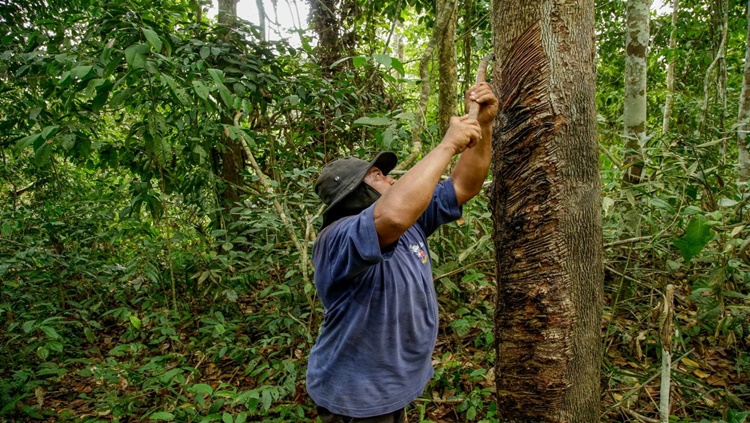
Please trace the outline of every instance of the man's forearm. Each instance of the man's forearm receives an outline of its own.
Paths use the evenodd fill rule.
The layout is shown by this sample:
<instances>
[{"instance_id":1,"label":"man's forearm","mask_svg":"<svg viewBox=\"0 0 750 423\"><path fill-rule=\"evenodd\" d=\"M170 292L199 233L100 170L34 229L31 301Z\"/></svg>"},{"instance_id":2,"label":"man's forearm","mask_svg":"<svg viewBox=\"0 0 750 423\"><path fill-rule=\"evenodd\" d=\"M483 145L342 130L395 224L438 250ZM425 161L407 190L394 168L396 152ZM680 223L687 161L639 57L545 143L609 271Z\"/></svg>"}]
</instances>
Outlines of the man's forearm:
<instances>
[{"instance_id":1,"label":"man's forearm","mask_svg":"<svg viewBox=\"0 0 750 423\"><path fill-rule=\"evenodd\" d=\"M482 127L482 137L475 146L464 151L461 155L451 175L453 180L458 202L462 205L478 194L481 190L488 173L491 161L492 147L492 126L489 124Z\"/></svg>"}]
</instances>

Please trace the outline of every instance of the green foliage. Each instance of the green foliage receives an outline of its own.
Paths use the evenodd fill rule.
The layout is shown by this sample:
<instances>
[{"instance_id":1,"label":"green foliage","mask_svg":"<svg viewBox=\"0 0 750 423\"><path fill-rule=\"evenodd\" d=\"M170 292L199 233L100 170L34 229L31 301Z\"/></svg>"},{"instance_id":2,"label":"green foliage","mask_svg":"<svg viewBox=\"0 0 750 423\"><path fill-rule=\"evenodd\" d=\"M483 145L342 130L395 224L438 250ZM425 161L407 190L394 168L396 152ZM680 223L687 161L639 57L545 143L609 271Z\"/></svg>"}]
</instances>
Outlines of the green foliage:
<instances>
[{"instance_id":1,"label":"green foliage","mask_svg":"<svg viewBox=\"0 0 750 423\"><path fill-rule=\"evenodd\" d=\"M198 17L191 3L170 1L46 2L30 0L2 5L0 49L0 236L0 348L9 353L0 363L0 420L163 421L313 421L314 407L303 391L307 356L320 324L322 309L315 295L309 258L321 211L311 186L323 162L344 155L368 156L384 148L408 156L418 87L416 66L435 17L432 2L374 2L347 25L364 28L357 51L325 70L314 65L312 39L301 33L301 48L260 40L251 26L223 27ZM597 107L602 156L602 179L607 305L605 314L602 421L624 421L621 405L642 404L641 412L655 414L652 399L661 353L653 314L665 285L676 285L673 392L681 406L673 408L672 421L747 421L750 365L750 308L750 249L746 187L734 183L732 129L744 51L744 4L731 3L726 57L727 107L713 89L705 122L702 108L705 71L717 48L716 4L683 3L676 51L668 50L669 16L654 16L649 61L649 126L653 132L643 146L647 178L642 184L623 186L621 123L624 44L624 1L597 5L598 76ZM441 320L434 378L408 412L410 420L495 422L500 419L494 401L494 292L492 226L486 197L481 196L464 206L464 220L439 229L430 242ZM474 4L472 18L459 21L459 34L469 34L475 62L489 46L488 1ZM659 135L660 110L665 95L664 64L671 57L679 63L673 133ZM269 183L266 187L255 167L242 168L239 183L228 182L224 153L235 147L249 150ZM383 38L397 16L403 20L404 56L388 49ZM222 193L231 187L241 194L238 202L226 203ZM424 135L425 150L439 137L433 125Z\"/></svg>"}]
</instances>

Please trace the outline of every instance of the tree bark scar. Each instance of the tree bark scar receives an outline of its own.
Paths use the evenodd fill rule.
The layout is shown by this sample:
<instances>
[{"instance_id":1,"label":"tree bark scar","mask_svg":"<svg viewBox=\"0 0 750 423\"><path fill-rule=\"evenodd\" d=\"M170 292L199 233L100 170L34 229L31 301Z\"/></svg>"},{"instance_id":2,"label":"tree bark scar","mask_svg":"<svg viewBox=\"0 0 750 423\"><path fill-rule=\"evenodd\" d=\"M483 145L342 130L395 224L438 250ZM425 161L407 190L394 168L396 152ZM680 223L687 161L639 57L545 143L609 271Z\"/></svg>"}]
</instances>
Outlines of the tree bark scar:
<instances>
[{"instance_id":1,"label":"tree bark scar","mask_svg":"<svg viewBox=\"0 0 750 423\"><path fill-rule=\"evenodd\" d=\"M569 342L573 319L570 277L565 274L561 261L567 254L560 229L560 214L563 209L562 187L555 141L560 117L555 114L550 97L549 60L543 47L540 26L537 21L517 38L503 63L498 90L500 102L498 120L493 137L496 143L493 160L494 183L491 189L494 221L498 287L496 340L498 357L498 400L500 409L519 411L513 416L503 416L505 421L548 421L549 409L559 409L569 382L566 371L573 350Z\"/></svg>"}]
</instances>

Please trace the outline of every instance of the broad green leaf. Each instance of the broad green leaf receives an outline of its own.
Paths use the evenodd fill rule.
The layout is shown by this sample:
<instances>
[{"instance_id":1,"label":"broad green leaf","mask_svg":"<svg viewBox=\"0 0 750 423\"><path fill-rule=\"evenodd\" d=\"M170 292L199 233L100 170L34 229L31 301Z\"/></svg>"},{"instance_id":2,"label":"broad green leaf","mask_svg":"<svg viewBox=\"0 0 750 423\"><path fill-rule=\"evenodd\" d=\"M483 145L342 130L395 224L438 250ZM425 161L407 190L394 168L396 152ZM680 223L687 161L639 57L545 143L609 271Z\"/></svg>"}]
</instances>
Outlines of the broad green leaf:
<instances>
[{"instance_id":1,"label":"broad green leaf","mask_svg":"<svg viewBox=\"0 0 750 423\"><path fill-rule=\"evenodd\" d=\"M40 326L40 328L45 334L48 338L53 339L59 339L60 335L58 334L54 328L47 326Z\"/></svg>"},{"instance_id":2,"label":"broad green leaf","mask_svg":"<svg viewBox=\"0 0 750 423\"><path fill-rule=\"evenodd\" d=\"M212 78L216 84L223 84L224 82L224 74L222 70L213 68L209 68L208 71L209 74Z\"/></svg>"},{"instance_id":3,"label":"broad green leaf","mask_svg":"<svg viewBox=\"0 0 750 423\"><path fill-rule=\"evenodd\" d=\"M221 324L217 324L214 326L214 330L217 335L221 335L222 334L226 331L225 327Z\"/></svg>"},{"instance_id":4,"label":"broad green leaf","mask_svg":"<svg viewBox=\"0 0 750 423\"><path fill-rule=\"evenodd\" d=\"M43 129L41 134L43 139L47 140L51 137L50 136L54 134L59 127L59 125L50 125L52 126L47 126Z\"/></svg>"},{"instance_id":5,"label":"broad green leaf","mask_svg":"<svg viewBox=\"0 0 750 423\"><path fill-rule=\"evenodd\" d=\"M247 413L245 412L240 412L235 419L235 423L245 423L247 420Z\"/></svg>"},{"instance_id":6,"label":"broad green leaf","mask_svg":"<svg viewBox=\"0 0 750 423\"><path fill-rule=\"evenodd\" d=\"M387 126L393 123L393 120L389 118L385 118L361 117L353 122L354 125L384 126Z\"/></svg>"},{"instance_id":7,"label":"broad green leaf","mask_svg":"<svg viewBox=\"0 0 750 423\"><path fill-rule=\"evenodd\" d=\"M153 47L156 52L161 51L162 47L162 42L158 35L155 31L147 28L143 28L143 32L147 40Z\"/></svg>"},{"instance_id":8,"label":"broad green leaf","mask_svg":"<svg viewBox=\"0 0 750 423\"><path fill-rule=\"evenodd\" d=\"M125 56L127 64L134 69L138 69L143 67L146 61L146 55L148 51L148 46L141 44L132 45L125 50Z\"/></svg>"},{"instance_id":9,"label":"broad green leaf","mask_svg":"<svg viewBox=\"0 0 750 423\"><path fill-rule=\"evenodd\" d=\"M353 65L356 69L365 65L367 61L367 57L365 56L356 56L352 58L353 62Z\"/></svg>"},{"instance_id":10,"label":"broad green leaf","mask_svg":"<svg viewBox=\"0 0 750 423\"><path fill-rule=\"evenodd\" d=\"M213 390L210 385L204 384L199 383L194 385L187 389L190 391L194 393L204 394L209 395L209 396L213 394Z\"/></svg>"},{"instance_id":11,"label":"broad green leaf","mask_svg":"<svg viewBox=\"0 0 750 423\"><path fill-rule=\"evenodd\" d=\"M211 52L211 51L210 47L206 46L201 47L201 48L199 53L201 58L204 59L208 58L210 56Z\"/></svg>"},{"instance_id":12,"label":"broad green leaf","mask_svg":"<svg viewBox=\"0 0 750 423\"><path fill-rule=\"evenodd\" d=\"M47 359L49 355L49 351L46 347L42 346L40 346L37 350L37 354L42 360L46 360Z\"/></svg>"},{"instance_id":13,"label":"broad green leaf","mask_svg":"<svg viewBox=\"0 0 750 423\"><path fill-rule=\"evenodd\" d=\"M396 58L391 58L391 62L393 69L394 69L402 76L406 75L405 74L405 70L402 63Z\"/></svg>"},{"instance_id":14,"label":"broad green leaf","mask_svg":"<svg viewBox=\"0 0 750 423\"><path fill-rule=\"evenodd\" d=\"M224 412L222 416L222 422L225 423L233 423L233 419L231 414L227 412Z\"/></svg>"},{"instance_id":15,"label":"broad green leaf","mask_svg":"<svg viewBox=\"0 0 750 423\"><path fill-rule=\"evenodd\" d=\"M222 100L226 106L226 107L231 109L233 106L234 101L234 97L227 87L222 84L220 85L219 86L219 93Z\"/></svg>"},{"instance_id":16,"label":"broad green leaf","mask_svg":"<svg viewBox=\"0 0 750 423\"><path fill-rule=\"evenodd\" d=\"M689 262L693 257L701 252L705 246L714 236L714 232L707 223L705 217L698 215L690 219L685 234L682 238L673 239L673 243L680 251L686 262Z\"/></svg>"},{"instance_id":17,"label":"broad green leaf","mask_svg":"<svg viewBox=\"0 0 750 423\"><path fill-rule=\"evenodd\" d=\"M36 320L30 320L23 323L22 328L25 333L28 333L32 331L36 322Z\"/></svg>"},{"instance_id":18,"label":"broad green leaf","mask_svg":"<svg viewBox=\"0 0 750 423\"><path fill-rule=\"evenodd\" d=\"M130 315L129 318L131 325L137 329L140 329L141 325L141 320L135 315Z\"/></svg>"},{"instance_id":19,"label":"broad green leaf","mask_svg":"<svg viewBox=\"0 0 750 423\"><path fill-rule=\"evenodd\" d=\"M65 71L60 77L58 84L61 87L65 87L69 85L72 81L71 76L71 72L69 71Z\"/></svg>"},{"instance_id":20,"label":"broad green leaf","mask_svg":"<svg viewBox=\"0 0 750 423\"><path fill-rule=\"evenodd\" d=\"M35 162L38 166L42 166L47 164L53 151L52 145L49 140L41 144L35 151Z\"/></svg>"},{"instance_id":21,"label":"broad green leaf","mask_svg":"<svg viewBox=\"0 0 750 423\"><path fill-rule=\"evenodd\" d=\"M272 399L273 401L271 394L268 390L264 390L262 393L262 402L263 406L262 410L267 412L270 408L272 404Z\"/></svg>"},{"instance_id":22,"label":"broad green leaf","mask_svg":"<svg viewBox=\"0 0 750 423\"><path fill-rule=\"evenodd\" d=\"M93 67L89 65L84 65L86 66L78 66L74 68L70 71L71 75L81 79L85 78L91 71Z\"/></svg>"},{"instance_id":23,"label":"broad green leaf","mask_svg":"<svg viewBox=\"0 0 750 423\"><path fill-rule=\"evenodd\" d=\"M719 199L718 204L719 206L724 207L732 207L738 204L739 203L735 200L724 197L724 198Z\"/></svg>"},{"instance_id":24,"label":"broad green leaf","mask_svg":"<svg viewBox=\"0 0 750 423\"><path fill-rule=\"evenodd\" d=\"M206 100L208 97L209 93L209 89L203 82L199 80L194 80L192 84L197 95L202 99Z\"/></svg>"},{"instance_id":25,"label":"broad green leaf","mask_svg":"<svg viewBox=\"0 0 750 423\"><path fill-rule=\"evenodd\" d=\"M373 57L377 62L383 65L386 69L387 70L391 68L392 64L392 57L386 54L374 54Z\"/></svg>"},{"instance_id":26,"label":"broad green leaf","mask_svg":"<svg viewBox=\"0 0 750 423\"><path fill-rule=\"evenodd\" d=\"M89 342L93 344L94 343L98 340L97 339L93 331L89 328L84 328L84 334L86 338Z\"/></svg>"},{"instance_id":27,"label":"broad green leaf","mask_svg":"<svg viewBox=\"0 0 750 423\"><path fill-rule=\"evenodd\" d=\"M22 150L32 144L36 142L42 135L41 133L37 134L30 135L19 140L16 145L16 150L20 152Z\"/></svg>"},{"instance_id":28,"label":"broad green leaf","mask_svg":"<svg viewBox=\"0 0 750 423\"><path fill-rule=\"evenodd\" d=\"M163 411L161 412L157 412L150 415L149 418L150 420L169 421L173 421L175 416L172 413Z\"/></svg>"}]
</instances>

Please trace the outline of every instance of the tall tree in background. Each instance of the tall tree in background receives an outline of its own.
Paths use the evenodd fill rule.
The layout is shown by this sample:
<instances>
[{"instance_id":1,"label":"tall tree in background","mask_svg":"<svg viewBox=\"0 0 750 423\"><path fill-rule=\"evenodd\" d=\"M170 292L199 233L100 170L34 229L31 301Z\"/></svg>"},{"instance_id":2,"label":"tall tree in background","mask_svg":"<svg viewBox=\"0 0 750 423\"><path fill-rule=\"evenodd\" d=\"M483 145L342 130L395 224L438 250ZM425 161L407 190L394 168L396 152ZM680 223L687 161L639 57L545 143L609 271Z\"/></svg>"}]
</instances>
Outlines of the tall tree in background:
<instances>
[{"instance_id":1,"label":"tall tree in background","mask_svg":"<svg viewBox=\"0 0 750 423\"><path fill-rule=\"evenodd\" d=\"M663 113L662 133L667 134L669 131L669 125L672 113L674 102L674 85L675 79L674 75L677 26L677 21L679 13L679 0L672 0L672 4L671 27L669 41L669 59L667 65L667 78L666 76L667 92Z\"/></svg>"},{"instance_id":2,"label":"tall tree in background","mask_svg":"<svg viewBox=\"0 0 750 423\"><path fill-rule=\"evenodd\" d=\"M326 75L332 75L331 65L343 57L354 55L358 35L357 31L362 32L362 28L358 28L355 24L361 14L358 3L354 0L309 0L309 18L312 27L318 38L318 46L317 61Z\"/></svg>"},{"instance_id":3,"label":"tall tree in background","mask_svg":"<svg viewBox=\"0 0 750 423\"><path fill-rule=\"evenodd\" d=\"M244 155L242 146L238 139L232 139L227 133L222 135L222 143L218 150L213 153L215 157L217 153L220 157L221 176L226 185L221 192L222 205L229 210L240 198L239 193L237 188L244 184L242 173L246 165L246 158ZM238 0L219 0L218 5L219 6L217 19L220 24L224 25L221 36L228 41L235 36L233 29L237 18L237 6ZM233 124L233 117L224 112L221 119L223 124L228 125Z\"/></svg>"},{"instance_id":4,"label":"tall tree in background","mask_svg":"<svg viewBox=\"0 0 750 423\"><path fill-rule=\"evenodd\" d=\"M599 370L601 359L600 330L603 294L602 231L595 101L594 31L594 4L593 0L534 2L507 0L493 3L492 16L496 64L493 84L500 100L499 118L493 137L493 183L490 202L495 228L494 235L498 289L495 323L497 346L496 379L499 417L505 422L599 422Z\"/></svg>"},{"instance_id":5,"label":"tall tree in background","mask_svg":"<svg viewBox=\"0 0 750 423\"><path fill-rule=\"evenodd\" d=\"M437 41L438 50L439 76L439 104L438 111L439 133L445 133L449 125L450 118L456 114L457 108L457 97L456 93L458 85L457 78L457 64L455 44L457 13L457 2L450 0L439 0L437 4L437 10L444 11L447 15L445 25L436 25L435 30L435 34Z\"/></svg>"},{"instance_id":6,"label":"tall tree in background","mask_svg":"<svg viewBox=\"0 0 750 423\"><path fill-rule=\"evenodd\" d=\"M737 121L737 136L738 158L738 182L745 182L750 181L750 146L748 146L747 135L750 130L750 0L747 5L748 27L746 39L745 53L744 72L741 92L739 102L739 109Z\"/></svg>"},{"instance_id":7,"label":"tall tree in background","mask_svg":"<svg viewBox=\"0 0 750 423\"><path fill-rule=\"evenodd\" d=\"M646 136L647 102L647 57L650 32L649 23L650 0L628 0L627 7L626 57L625 66L624 107L623 113L625 148L626 146L625 163L628 167L623 179L629 183L637 183L641 181L644 167L642 145Z\"/></svg>"}]
</instances>

